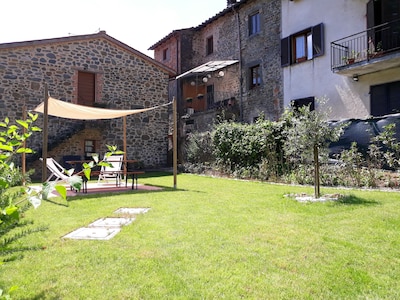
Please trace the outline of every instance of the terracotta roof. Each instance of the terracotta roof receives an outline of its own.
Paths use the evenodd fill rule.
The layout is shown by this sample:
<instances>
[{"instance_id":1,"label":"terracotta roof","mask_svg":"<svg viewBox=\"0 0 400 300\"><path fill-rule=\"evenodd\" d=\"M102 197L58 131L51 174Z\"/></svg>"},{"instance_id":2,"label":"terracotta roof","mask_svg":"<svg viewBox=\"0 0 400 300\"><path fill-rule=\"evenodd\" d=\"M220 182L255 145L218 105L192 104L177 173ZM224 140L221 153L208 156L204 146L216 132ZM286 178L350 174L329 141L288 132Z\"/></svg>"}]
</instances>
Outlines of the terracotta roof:
<instances>
[{"instance_id":1,"label":"terracotta roof","mask_svg":"<svg viewBox=\"0 0 400 300\"><path fill-rule=\"evenodd\" d=\"M149 50L153 50L157 47L161 45L161 44L175 36L177 36L181 34L182 33L192 30L194 30L193 26L192 28L188 28L184 29L174 30L169 34L156 43L147 49Z\"/></svg>"},{"instance_id":2,"label":"terracotta roof","mask_svg":"<svg viewBox=\"0 0 400 300\"><path fill-rule=\"evenodd\" d=\"M150 57L120 41L112 37L105 32L107 31L101 31L94 34L80 35L64 37L28 41L7 43L0 44L0 49L8 49L24 47L28 47L46 45L56 43L65 43L69 42L89 40L96 39L104 39L128 51L137 56L138 56L152 64L165 70L171 75L175 75L176 73L174 70L157 61Z\"/></svg>"},{"instance_id":3,"label":"terracotta roof","mask_svg":"<svg viewBox=\"0 0 400 300\"><path fill-rule=\"evenodd\" d=\"M167 40L171 38L177 34L185 30L196 30L194 31L200 30L204 27L221 17L232 11L236 8L238 8L243 4L244 4L251 0L242 0L238 2L229 6L223 10L207 20L195 27L185 29L177 30L172 31L172 32L150 47L148 50L153 50L157 47L159 46Z\"/></svg>"}]
</instances>

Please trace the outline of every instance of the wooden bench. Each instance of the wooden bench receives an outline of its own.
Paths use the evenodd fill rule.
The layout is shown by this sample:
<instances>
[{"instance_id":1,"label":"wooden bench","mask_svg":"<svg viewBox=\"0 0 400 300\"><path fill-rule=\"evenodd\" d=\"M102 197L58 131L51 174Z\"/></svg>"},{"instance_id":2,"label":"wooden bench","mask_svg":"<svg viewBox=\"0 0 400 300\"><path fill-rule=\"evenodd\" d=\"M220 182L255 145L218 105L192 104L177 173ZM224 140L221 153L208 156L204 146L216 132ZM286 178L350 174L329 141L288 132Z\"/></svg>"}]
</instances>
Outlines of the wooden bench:
<instances>
[{"instance_id":1,"label":"wooden bench","mask_svg":"<svg viewBox=\"0 0 400 300\"><path fill-rule=\"evenodd\" d=\"M135 188L135 180L136 182L136 189L139 189L138 188L138 175L146 173L143 171L128 171L124 172L123 170L117 172L115 171L106 172L108 171L93 170L95 171L91 171L91 176L99 176L100 173L105 173L114 174L118 173L120 176L123 175L125 176L125 187L129 186L128 185L128 177L131 176L132 182L132 190L134 190ZM77 173L82 177L83 185L83 193L87 193L87 184L88 180L84 174L82 172ZM120 186L121 182L117 176L116 179L116 186Z\"/></svg>"}]
</instances>

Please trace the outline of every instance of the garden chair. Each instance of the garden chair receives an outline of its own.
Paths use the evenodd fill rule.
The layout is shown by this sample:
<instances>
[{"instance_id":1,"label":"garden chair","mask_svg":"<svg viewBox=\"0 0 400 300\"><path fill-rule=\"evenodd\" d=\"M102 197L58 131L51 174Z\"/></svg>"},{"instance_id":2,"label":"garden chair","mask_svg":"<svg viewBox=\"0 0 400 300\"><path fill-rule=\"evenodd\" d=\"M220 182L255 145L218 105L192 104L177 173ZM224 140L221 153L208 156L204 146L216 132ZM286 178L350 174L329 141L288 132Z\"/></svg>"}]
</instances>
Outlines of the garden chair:
<instances>
[{"instance_id":1,"label":"garden chair","mask_svg":"<svg viewBox=\"0 0 400 300\"><path fill-rule=\"evenodd\" d=\"M68 182L68 179L71 177L64 172L64 168L56 161L52 158L46 158L46 164L47 168L51 173L47 180L45 181L47 182L52 181L50 180L54 178L54 180L55 182L62 181Z\"/></svg>"},{"instance_id":2,"label":"garden chair","mask_svg":"<svg viewBox=\"0 0 400 300\"><path fill-rule=\"evenodd\" d=\"M119 184L120 186L121 178L121 171L123 159L123 155L111 155L113 156L106 157L105 156L104 161L108 162L112 165L110 166L102 166L99 175L98 180L98 184L102 180L108 181L106 180L110 178L115 178L117 187Z\"/></svg>"}]
</instances>

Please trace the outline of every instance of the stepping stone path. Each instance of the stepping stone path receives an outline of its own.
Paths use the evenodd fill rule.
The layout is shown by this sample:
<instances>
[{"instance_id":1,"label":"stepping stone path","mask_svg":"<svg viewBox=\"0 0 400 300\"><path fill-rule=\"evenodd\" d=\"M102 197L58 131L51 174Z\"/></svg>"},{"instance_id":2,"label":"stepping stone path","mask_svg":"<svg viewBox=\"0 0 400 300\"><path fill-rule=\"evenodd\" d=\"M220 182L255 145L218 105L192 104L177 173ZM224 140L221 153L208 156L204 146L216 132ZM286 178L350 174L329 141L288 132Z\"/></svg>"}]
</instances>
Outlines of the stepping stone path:
<instances>
[{"instance_id":1,"label":"stepping stone path","mask_svg":"<svg viewBox=\"0 0 400 300\"><path fill-rule=\"evenodd\" d=\"M88 227L82 227L64 236L63 238L75 239L96 240L108 240L114 237L118 233L120 232L122 226L130 225L135 219L135 215L142 214L148 212L151 208L125 208L120 208L113 212L116 214L123 215L126 217L109 217L103 218L96 220L88 225Z\"/></svg>"}]
</instances>

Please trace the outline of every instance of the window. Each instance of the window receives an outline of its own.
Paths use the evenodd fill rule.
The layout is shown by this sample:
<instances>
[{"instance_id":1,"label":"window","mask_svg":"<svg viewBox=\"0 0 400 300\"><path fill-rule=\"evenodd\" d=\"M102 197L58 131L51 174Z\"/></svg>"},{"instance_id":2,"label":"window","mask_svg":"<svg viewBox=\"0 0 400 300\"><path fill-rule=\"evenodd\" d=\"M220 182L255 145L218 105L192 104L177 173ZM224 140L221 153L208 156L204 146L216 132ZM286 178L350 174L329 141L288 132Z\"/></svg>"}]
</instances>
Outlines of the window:
<instances>
[{"instance_id":1,"label":"window","mask_svg":"<svg viewBox=\"0 0 400 300\"><path fill-rule=\"evenodd\" d=\"M322 56L324 53L324 44L323 27L322 23L315 26L304 30L292 35L282 39L281 42L281 65L282 67L312 59L316 57Z\"/></svg>"},{"instance_id":2,"label":"window","mask_svg":"<svg viewBox=\"0 0 400 300\"><path fill-rule=\"evenodd\" d=\"M214 50L213 47L213 36L211 36L207 38L206 45L206 55L212 54Z\"/></svg>"},{"instance_id":3,"label":"window","mask_svg":"<svg viewBox=\"0 0 400 300\"><path fill-rule=\"evenodd\" d=\"M163 60L165 61L170 59L170 52L169 48L167 48L163 50Z\"/></svg>"},{"instance_id":4,"label":"window","mask_svg":"<svg viewBox=\"0 0 400 300\"><path fill-rule=\"evenodd\" d=\"M396 49L400 47L399 30L399 22L398 22L400 14L400 0L370 0L367 4L367 27L369 28L391 22L396 22L394 23L385 25L384 27L380 27L373 30L368 30L368 35L371 39L377 48L378 43L381 50L387 50Z\"/></svg>"},{"instance_id":5,"label":"window","mask_svg":"<svg viewBox=\"0 0 400 300\"><path fill-rule=\"evenodd\" d=\"M296 99L291 101L291 106L295 109L293 110L298 110L298 108L305 106L310 106L310 111L316 110L315 109L315 97L308 97L306 98L302 98Z\"/></svg>"},{"instance_id":6,"label":"window","mask_svg":"<svg viewBox=\"0 0 400 300\"><path fill-rule=\"evenodd\" d=\"M89 159L93 158L92 157L92 154L96 153L95 148L95 141L93 140L86 140L84 141L84 145L85 157Z\"/></svg>"},{"instance_id":7,"label":"window","mask_svg":"<svg viewBox=\"0 0 400 300\"><path fill-rule=\"evenodd\" d=\"M249 16L249 36L253 35L260 32L260 15L258 12Z\"/></svg>"},{"instance_id":8,"label":"window","mask_svg":"<svg viewBox=\"0 0 400 300\"><path fill-rule=\"evenodd\" d=\"M387 114L391 114L400 112L400 81L393 82L374 86L371 86L370 96L371 106L371 116L382 116Z\"/></svg>"},{"instance_id":9,"label":"window","mask_svg":"<svg viewBox=\"0 0 400 300\"><path fill-rule=\"evenodd\" d=\"M257 65L250 68L250 88L255 88L253 87L260 86L261 84L261 72L260 67L261 66Z\"/></svg>"},{"instance_id":10,"label":"window","mask_svg":"<svg viewBox=\"0 0 400 300\"><path fill-rule=\"evenodd\" d=\"M294 46L294 51L295 62L299 62L312 59L312 36L310 32L306 32L294 36L293 38Z\"/></svg>"},{"instance_id":11,"label":"window","mask_svg":"<svg viewBox=\"0 0 400 300\"><path fill-rule=\"evenodd\" d=\"M94 73L84 72L79 71L78 74L78 99L77 104L88 106L94 106L95 100L95 75Z\"/></svg>"}]
</instances>

